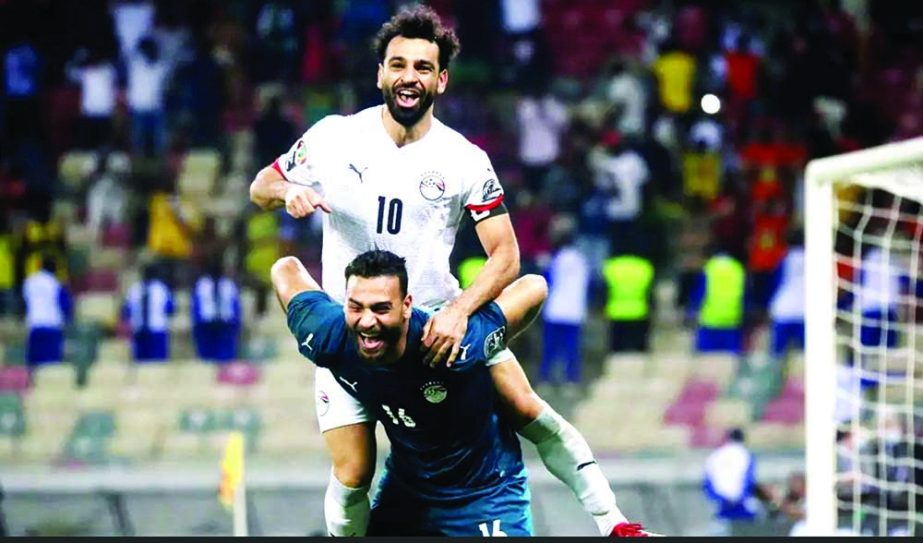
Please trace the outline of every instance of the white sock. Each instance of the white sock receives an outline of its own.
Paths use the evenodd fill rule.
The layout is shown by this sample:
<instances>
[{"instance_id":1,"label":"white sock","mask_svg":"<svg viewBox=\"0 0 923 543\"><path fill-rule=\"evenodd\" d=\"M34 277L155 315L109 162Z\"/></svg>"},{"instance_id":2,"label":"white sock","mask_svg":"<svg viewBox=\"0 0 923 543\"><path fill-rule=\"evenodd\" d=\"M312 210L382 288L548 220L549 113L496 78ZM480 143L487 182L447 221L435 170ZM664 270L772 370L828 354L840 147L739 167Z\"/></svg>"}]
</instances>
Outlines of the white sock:
<instances>
[{"instance_id":1,"label":"white sock","mask_svg":"<svg viewBox=\"0 0 923 543\"><path fill-rule=\"evenodd\" d=\"M328 534L337 537L364 536L367 530L370 508L368 495L370 487L351 488L342 484L331 471L330 480L325 494L324 507L325 517Z\"/></svg>"},{"instance_id":2,"label":"white sock","mask_svg":"<svg viewBox=\"0 0 923 543\"><path fill-rule=\"evenodd\" d=\"M616 504L616 498L585 440L577 429L560 416L550 405L543 401L543 407L538 417L519 431L522 436L536 445L539 454L547 470L569 487L574 493L586 511L591 514L603 536L608 536L617 524L628 521Z\"/></svg>"}]
</instances>

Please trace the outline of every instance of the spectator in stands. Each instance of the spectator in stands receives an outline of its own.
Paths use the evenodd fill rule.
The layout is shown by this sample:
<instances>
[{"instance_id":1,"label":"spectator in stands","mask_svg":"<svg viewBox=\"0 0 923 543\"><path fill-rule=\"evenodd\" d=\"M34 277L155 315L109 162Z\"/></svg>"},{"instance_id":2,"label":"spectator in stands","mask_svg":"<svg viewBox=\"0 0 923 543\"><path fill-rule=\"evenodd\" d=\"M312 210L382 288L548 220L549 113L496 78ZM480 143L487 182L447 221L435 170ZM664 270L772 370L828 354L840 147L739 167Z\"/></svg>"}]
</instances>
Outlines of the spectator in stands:
<instances>
[{"instance_id":1,"label":"spectator in stands","mask_svg":"<svg viewBox=\"0 0 923 543\"><path fill-rule=\"evenodd\" d=\"M114 30L119 46L121 57L126 58L132 57L142 39L152 30L155 21L156 9L152 2L145 0L117 0L111 3L110 8Z\"/></svg>"},{"instance_id":2,"label":"spectator in stands","mask_svg":"<svg viewBox=\"0 0 923 543\"><path fill-rule=\"evenodd\" d=\"M149 35L139 40L136 50L127 57L128 73L127 100L131 118L133 152L150 156L160 156L165 152L167 145L167 134L164 107L165 94L169 76L169 62L162 57L159 44L153 35Z\"/></svg>"},{"instance_id":3,"label":"spectator in stands","mask_svg":"<svg viewBox=\"0 0 923 543\"><path fill-rule=\"evenodd\" d=\"M805 302L806 298L805 285L805 257L803 243L803 232L798 228L789 235L789 245L787 253L774 273L770 290L769 314L771 321L770 354L774 361L781 362L790 344L795 343L798 348L803 349L805 342Z\"/></svg>"},{"instance_id":4,"label":"spectator in stands","mask_svg":"<svg viewBox=\"0 0 923 543\"><path fill-rule=\"evenodd\" d=\"M80 121L77 144L78 148L87 149L96 149L111 142L112 130L112 120L116 104L116 69L113 62L99 49L90 49L89 52L82 50L77 56L68 71L69 78L79 84L81 89Z\"/></svg>"},{"instance_id":5,"label":"spectator in stands","mask_svg":"<svg viewBox=\"0 0 923 543\"><path fill-rule=\"evenodd\" d=\"M667 111L674 114L684 114L689 111L693 101L693 84L696 76L697 62L695 58L687 52L683 50L672 40L668 40L661 48L660 54L653 63L652 70L657 79L658 85L658 96L660 105Z\"/></svg>"},{"instance_id":6,"label":"spectator in stands","mask_svg":"<svg viewBox=\"0 0 923 543\"><path fill-rule=\"evenodd\" d=\"M132 333L132 351L135 362L162 362L169 359L169 332L168 321L174 310L173 296L170 288L160 279L160 272L155 264L147 264L143 271L142 280L132 285L128 290L123 310L123 318L128 320Z\"/></svg>"},{"instance_id":7,"label":"spectator in stands","mask_svg":"<svg viewBox=\"0 0 923 543\"><path fill-rule=\"evenodd\" d=\"M772 492L770 488L758 482L756 472L756 459L744 444L745 438L744 433L739 427L729 431L726 442L711 453L706 459L703 486L705 494L715 504L715 516L711 536L741 536L747 534L747 529L763 511L760 502L772 502Z\"/></svg>"},{"instance_id":8,"label":"spectator in stands","mask_svg":"<svg viewBox=\"0 0 923 543\"><path fill-rule=\"evenodd\" d=\"M608 289L608 298L605 310L609 325L610 352L647 352L649 348L649 337L651 321L651 308L655 271L652 262L642 254L636 241L615 245L612 257L605 261L602 273Z\"/></svg>"},{"instance_id":9,"label":"spectator in stands","mask_svg":"<svg viewBox=\"0 0 923 543\"><path fill-rule=\"evenodd\" d=\"M239 338L241 326L241 307L239 289L234 280L222 273L222 268L218 261L213 261L205 274L199 277L195 283L192 298L192 316L193 332L197 353L200 359L224 363L237 358Z\"/></svg>"},{"instance_id":10,"label":"spectator in stands","mask_svg":"<svg viewBox=\"0 0 923 543\"><path fill-rule=\"evenodd\" d=\"M0 130L0 142L9 150L16 149L20 141L40 135L41 127L36 121L40 116L40 101L42 58L36 46L29 41L25 40L11 45L4 53L5 82L5 105L3 109L5 124Z\"/></svg>"},{"instance_id":11,"label":"spectator in stands","mask_svg":"<svg viewBox=\"0 0 923 543\"><path fill-rule=\"evenodd\" d=\"M152 194L149 201L149 224L147 244L149 250L159 258L164 267L164 279L171 288L177 284L187 285L186 267L192 254L192 244L195 234L201 226L201 214L195 202L185 200L171 190L168 181L157 191Z\"/></svg>"},{"instance_id":12,"label":"spectator in stands","mask_svg":"<svg viewBox=\"0 0 923 543\"><path fill-rule=\"evenodd\" d=\"M780 264L786 253L786 232L788 228L790 215L784 202L781 197L772 197L763 204L757 205L749 242L748 271L752 296L753 307L761 317L768 305L772 287L773 274Z\"/></svg>"},{"instance_id":13,"label":"spectator in stands","mask_svg":"<svg viewBox=\"0 0 923 543\"><path fill-rule=\"evenodd\" d=\"M255 290L257 302L256 307L256 313L258 317L265 314L267 295L271 287L269 271L272 265L280 256L280 225L279 214L274 211L262 211L253 206L247 216L244 224L245 234L241 238L246 240L242 253L244 254L244 267L249 285Z\"/></svg>"},{"instance_id":14,"label":"spectator in stands","mask_svg":"<svg viewBox=\"0 0 923 543\"><path fill-rule=\"evenodd\" d=\"M258 61L255 63L256 73L257 82L274 81L293 81L297 72L298 39L296 26L298 22L295 11L291 5L286 2L271 1L265 3L259 10L256 17L256 52Z\"/></svg>"},{"instance_id":15,"label":"spectator in stands","mask_svg":"<svg viewBox=\"0 0 923 543\"><path fill-rule=\"evenodd\" d=\"M131 166L117 155L100 152L96 159L96 168L92 173L88 182L90 187L86 195L87 224L95 239L99 241L107 224L118 224L126 221L129 196L123 177Z\"/></svg>"},{"instance_id":16,"label":"spectator in stands","mask_svg":"<svg viewBox=\"0 0 923 543\"><path fill-rule=\"evenodd\" d=\"M70 295L67 289L55 276L56 261L53 257L45 257L42 261L41 269L28 276L23 284L23 296L26 308L26 323L29 329L26 357L27 363L30 369L43 364L63 361L64 326L72 318L72 304Z\"/></svg>"},{"instance_id":17,"label":"spectator in stands","mask_svg":"<svg viewBox=\"0 0 923 543\"><path fill-rule=\"evenodd\" d=\"M15 257L16 251L14 234L10 222L8 212L0 207L0 315L13 314L16 307L16 294L15 290L16 284L16 261Z\"/></svg>"},{"instance_id":18,"label":"spectator in stands","mask_svg":"<svg viewBox=\"0 0 923 543\"><path fill-rule=\"evenodd\" d=\"M609 195L605 207L605 214L608 222L610 239L613 243L623 239L627 239L635 235L638 220L643 212L646 198L645 185L649 182L650 171L642 155L626 142L622 135L614 131L607 131L602 136L600 144L590 155L590 160L595 176L595 184Z\"/></svg>"},{"instance_id":19,"label":"spectator in stands","mask_svg":"<svg viewBox=\"0 0 923 543\"><path fill-rule=\"evenodd\" d=\"M538 192L544 187L549 169L560 154L561 139L567 127L569 119L567 109L554 95L537 89L530 89L520 99L517 105L517 112L519 143L519 158L522 165L522 174L525 186L533 192Z\"/></svg>"},{"instance_id":20,"label":"spectator in stands","mask_svg":"<svg viewBox=\"0 0 923 543\"><path fill-rule=\"evenodd\" d=\"M575 245L576 223L570 216L558 216L551 222L550 237L553 251L550 263L545 272L549 290L547 299L542 312L544 323L543 354L539 374L539 384L549 384L555 382L554 373L555 365L561 359L565 364L565 375L568 386L565 391L576 392L576 386L581 382L581 349L583 324L586 318L590 278L590 264Z\"/></svg>"},{"instance_id":21,"label":"spectator in stands","mask_svg":"<svg viewBox=\"0 0 923 543\"><path fill-rule=\"evenodd\" d=\"M687 314L690 319L697 318L698 329L696 334L695 349L698 353L711 352L728 352L739 354L742 350L742 331L744 315L746 272L742 264L722 249L716 247L709 251L711 255L705 263L697 284L693 290Z\"/></svg>"},{"instance_id":22,"label":"spectator in stands","mask_svg":"<svg viewBox=\"0 0 923 543\"><path fill-rule=\"evenodd\" d=\"M699 198L706 202L710 202L717 197L720 187L720 181L722 173L722 157L718 151L710 149L703 137L691 142L682 155L683 187L683 194L688 199Z\"/></svg>"},{"instance_id":23,"label":"spectator in stands","mask_svg":"<svg viewBox=\"0 0 923 543\"><path fill-rule=\"evenodd\" d=\"M611 78L608 83L607 96L612 106L613 128L625 137L633 138L643 135L645 128L645 115L647 108L648 97L645 88L645 83L639 70L633 61L626 58L618 58L611 64Z\"/></svg>"},{"instance_id":24,"label":"spectator in stands","mask_svg":"<svg viewBox=\"0 0 923 543\"><path fill-rule=\"evenodd\" d=\"M805 531L806 504L805 503L806 495L805 476L804 472L796 471L789 475L785 492L780 498L777 505L778 509L786 518L791 525L788 536L793 537L808 535Z\"/></svg>"}]
</instances>

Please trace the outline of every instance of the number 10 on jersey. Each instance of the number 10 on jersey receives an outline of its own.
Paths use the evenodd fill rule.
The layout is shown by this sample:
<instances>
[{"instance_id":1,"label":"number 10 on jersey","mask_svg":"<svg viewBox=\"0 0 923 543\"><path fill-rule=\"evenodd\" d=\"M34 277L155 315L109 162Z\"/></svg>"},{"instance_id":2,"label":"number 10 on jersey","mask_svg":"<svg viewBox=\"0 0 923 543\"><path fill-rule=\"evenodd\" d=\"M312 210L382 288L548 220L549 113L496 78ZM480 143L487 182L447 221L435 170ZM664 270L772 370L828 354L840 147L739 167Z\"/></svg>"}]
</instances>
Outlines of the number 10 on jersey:
<instances>
[{"instance_id":1,"label":"number 10 on jersey","mask_svg":"<svg viewBox=\"0 0 923 543\"><path fill-rule=\"evenodd\" d=\"M401 200L397 198L389 200L384 196L379 196L378 201L377 227L376 230L379 235L386 229L388 233L393 235L399 233L401 226L403 204Z\"/></svg>"}]
</instances>

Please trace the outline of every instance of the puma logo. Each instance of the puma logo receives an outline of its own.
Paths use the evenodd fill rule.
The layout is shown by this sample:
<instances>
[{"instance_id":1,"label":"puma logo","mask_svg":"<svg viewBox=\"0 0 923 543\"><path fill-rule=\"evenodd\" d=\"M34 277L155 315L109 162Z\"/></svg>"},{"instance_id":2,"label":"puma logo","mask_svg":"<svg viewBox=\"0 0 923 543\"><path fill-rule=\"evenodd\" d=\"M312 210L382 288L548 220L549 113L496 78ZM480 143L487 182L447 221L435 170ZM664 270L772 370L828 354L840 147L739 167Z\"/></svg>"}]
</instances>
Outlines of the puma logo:
<instances>
[{"instance_id":1,"label":"puma logo","mask_svg":"<svg viewBox=\"0 0 923 543\"><path fill-rule=\"evenodd\" d=\"M354 164L350 163L349 167L358 177L361 184L363 181L363 176L364 172L369 168L367 167L364 168L360 171Z\"/></svg>"}]
</instances>

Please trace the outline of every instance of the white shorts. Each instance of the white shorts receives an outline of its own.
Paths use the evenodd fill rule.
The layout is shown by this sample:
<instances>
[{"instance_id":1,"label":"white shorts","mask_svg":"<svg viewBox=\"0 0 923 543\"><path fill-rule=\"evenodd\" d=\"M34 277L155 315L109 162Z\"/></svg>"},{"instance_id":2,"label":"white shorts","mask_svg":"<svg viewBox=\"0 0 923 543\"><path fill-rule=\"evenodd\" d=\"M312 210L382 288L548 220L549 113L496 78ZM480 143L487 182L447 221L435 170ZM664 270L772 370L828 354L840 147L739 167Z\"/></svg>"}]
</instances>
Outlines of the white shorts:
<instances>
[{"instance_id":1,"label":"white shorts","mask_svg":"<svg viewBox=\"0 0 923 543\"><path fill-rule=\"evenodd\" d=\"M315 367L315 391L316 411L319 427L322 432L349 425L364 423L370 421L374 418L361 403L346 391L344 387L351 386L337 380L329 369L321 367ZM486 362L488 367L510 360L514 359L515 355L506 347L497 353Z\"/></svg>"}]
</instances>

